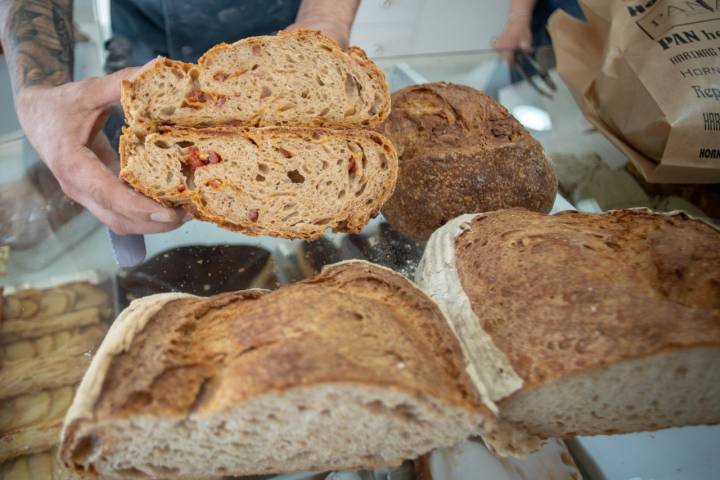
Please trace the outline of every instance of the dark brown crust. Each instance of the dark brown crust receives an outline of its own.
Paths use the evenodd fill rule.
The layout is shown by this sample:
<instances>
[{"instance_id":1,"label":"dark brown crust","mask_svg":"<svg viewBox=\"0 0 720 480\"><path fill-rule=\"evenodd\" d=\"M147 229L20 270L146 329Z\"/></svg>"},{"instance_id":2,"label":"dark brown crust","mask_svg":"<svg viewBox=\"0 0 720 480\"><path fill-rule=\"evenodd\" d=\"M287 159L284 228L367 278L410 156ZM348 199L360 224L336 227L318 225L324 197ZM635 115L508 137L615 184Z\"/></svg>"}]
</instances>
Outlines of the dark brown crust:
<instances>
[{"instance_id":1,"label":"dark brown crust","mask_svg":"<svg viewBox=\"0 0 720 480\"><path fill-rule=\"evenodd\" d=\"M393 192L398 175L397 156L393 144L382 135L374 131L357 129L349 130L338 130L310 127L216 127L202 130L202 136L228 136L233 137L244 136L250 138L261 135L305 135L322 134L330 136L359 137L372 140L381 145L387 154L389 165L387 181L382 195L376 198L365 210L365 214L361 216L355 211L356 218L337 219L337 225L332 228L335 232L357 233L361 231L370 219L377 214L383 204ZM260 228L250 220L242 224L233 223L223 217L215 215L202 208L199 193L189 190L180 193L176 192L171 193L149 189L127 168L127 158L131 153L129 143L134 136L130 128L125 128L120 139L120 178L136 190L151 198L166 207L182 207L196 218L214 223L226 229L252 236L272 235L279 238L313 240L322 236L325 229L320 229L312 234L305 234L297 231L285 230L270 231L265 228ZM169 132L174 138L186 136L189 138L198 135L201 131L174 127Z\"/></svg>"},{"instance_id":2,"label":"dark brown crust","mask_svg":"<svg viewBox=\"0 0 720 480\"><path fill-rule=\"evenodd\" d=\"M353 262L329 267L313 278L270 293L239 292L219 295L205 299L179 299L167 304L134 340L128 351L115 357L108 371L101 396L95 408L97 420L142 414L185 415L191 411L212 412L239 405L260 395L313 385L332 383L355 383L382 386L424 394L471 411L484 411L465 372L459 346L435 304L400 275L363 262ZM204 399L197 398L204 384Z\"/></svg>"},{"instance_id":3,"label":"dark brown crust","mask_svg":"<svg viewBox=\"0 0 720 480\"><path fill-rule=\"evenodd\" d=\"M395 145L400 156L400 174L395 192L383 208L383 213L391 224L401 232L420 240L426 240L433 231L460 214L482 212L512 207L522 207L541 212L550 212L557 190L556 178L540 144L501 106L484 94L466 86L444 83L433 83L408 87L392 95L393 108L389 118L379 129L388 136Z\"/></svg>"},{"instance_id":4,"label":"dark brown crust","mask_svg":"<svg viewBox=\"0 0 720 480\"><path fill-rule=\"evenodd\" d=\"M484 329L490 334L496 347L506 354L513 368L524 381L523 392L569 376L623 361L668 351L705 346L720 346L720 231L683 214L669 215L640 210L622 210L601 214L566 212L550 216L518 209L483 214L472 221L472 228L458 237L456 247L459 278ZM527 321L541 322L529 329Z\"/></svg>"}]
</instances>

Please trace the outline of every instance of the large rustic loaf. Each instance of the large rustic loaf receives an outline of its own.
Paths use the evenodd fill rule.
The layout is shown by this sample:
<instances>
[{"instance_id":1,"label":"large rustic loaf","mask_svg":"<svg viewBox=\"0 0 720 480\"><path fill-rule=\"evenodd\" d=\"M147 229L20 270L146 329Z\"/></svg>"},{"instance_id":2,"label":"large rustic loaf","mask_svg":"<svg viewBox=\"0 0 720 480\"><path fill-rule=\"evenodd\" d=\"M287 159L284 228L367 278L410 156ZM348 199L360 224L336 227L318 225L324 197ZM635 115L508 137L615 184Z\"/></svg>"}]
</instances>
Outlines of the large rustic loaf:
<instances>
[{"instance_id":1,"label":"large rustic loaf","mask_svg":"<svg viewBox=\"0 0 720 480\"><path fill-rule=\"evenodd\" d=\"M485 402L505 425L503 439L492 433L486 437L497 449L517 452L538 447L538 442L517 443L518 439L618 433L720 422L720 293L720 231L682 214L656 214L646 210L629 210L598 214L567 212L549 216L518 209L457 217L432 235L417 273L418 284L437 302L451 321L474 370L473 374Z\"/></svg>"},{"instance_id":2,"label":"large rustic loaf","mask_svg":"<svg viewBox=\"0 0 720 480\"><path fill-rule=\"evenodd\" d=\"M554 202L557 186L556 178L541 146L507 110L488 96L470 87L440 82L408 87L392 94L392 113L379 130L388 136L397 148L400 159L400 173L395 193L381 210L389 222L401 232L420 240L426 240L432 232L449 220L463 213L483 212L513 207L522 207L541 212L549 212Z\"/></svg>"},{"instance_id":3,"label":"large rustic loaf","mask_svg":"<svg viewBox=\"0 0 720 480\"><path fill-rule=\"evenodd\" d=\"M397 157L391 142L373 131L310 128L267 127L266 128L185 130L175 128L147 134L131 128L126 129L121 139L121 177L137 190L167 206L185 206L197 217L251 235L270 235L278 237L312 239L320 237L326 229L353 232L360 231L391 194L397 177Z\"/></svg>"},{"instance_id":4,"label":"large rustic loaf","mask_svg":"<svg viewBox=\"0 0 720 480\"><path fill-rule=\"evenodd\" d=\"M137 300L118 317L93 360L66 419L62 436L61 454L66 464L79 472L109 478L205 478L302 470L350 469L399 464L437 447L458 443L479 430L488 412L483 408L464 369L459 346L436 304L401 275L361 261L333 265L312 279L270 292L254 290L202 298L184 294L160 294Z\"/></svg>"},{"instance_id":5,"label":"large rustic loaf","mask_svg":"<svg viewBox=\"0 0 720 480\"><path fill-rule=\"evenodd\" d=\"M362 49L354 46L344 53L334 41L319 32L306 30L298 30L270 36L251 37L230 45L222 44L211 49L202 56L197 65L162 59L134 80L122 82L122 102L128 123L170 124L193 127L203 124L212 125L234 123L248 126L272 126L276 125L349 127L362 125L374 126L386 118L390 109L389 90L382 71L368 58Z\"/></svg>"}]
</instances>

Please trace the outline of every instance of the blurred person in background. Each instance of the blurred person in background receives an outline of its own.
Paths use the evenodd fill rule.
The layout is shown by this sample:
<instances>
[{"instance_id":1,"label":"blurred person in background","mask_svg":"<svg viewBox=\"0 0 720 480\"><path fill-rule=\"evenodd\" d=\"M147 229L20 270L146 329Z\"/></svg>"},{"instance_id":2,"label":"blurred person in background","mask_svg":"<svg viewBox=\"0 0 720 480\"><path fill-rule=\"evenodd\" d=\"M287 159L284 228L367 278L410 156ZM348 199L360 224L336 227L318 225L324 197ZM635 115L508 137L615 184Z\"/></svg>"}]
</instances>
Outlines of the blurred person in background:
<instances>
[{"instance_id":1,"label":"blurred person in background","mask_svg":"<svg viewBox=\"0 0 720 480\"><path fill-rule=\"evenodd\" d=\"M514 53L518 50L522 50L532 54L539 47L551 45L551 40L546 27L550 16L556 9L561 9L581 20L584 16L577 0L511 0L511 6L504 30L495 42L495 47L510 65L516 61ZM528 64L523 64L524 70L530 74L534 73L532 67ZM521 79L520 75L513 70L512 75L513 82ZM541 59L537 59L545 67L551 67Z\"/></svg>"},{"instance_id":2,"label":"blurred person in background","mask_svg":"<svg viewBox=\"0 0 720 480\"><path fill-rule=\"evenodd\" d=\"M107 76L73 81L74 45L73 0L0 0L0 39L9 68L17 116L28 140L53 173L66 195L87 208L102 222L118 234L157 233L172 230L182 223L182 213L164 207L135 192L120 181L111 168L118 166L115 150L102 130L111 107L119 102L119 81L137 76L141 66L159 55L183 61L194 61L213 45L223 42L231 43L247 36L271 34L279 30L304 28L320 30L346 48L359 0L110 0L113 37L108 43Z\"/></svg>"}]
</instances>

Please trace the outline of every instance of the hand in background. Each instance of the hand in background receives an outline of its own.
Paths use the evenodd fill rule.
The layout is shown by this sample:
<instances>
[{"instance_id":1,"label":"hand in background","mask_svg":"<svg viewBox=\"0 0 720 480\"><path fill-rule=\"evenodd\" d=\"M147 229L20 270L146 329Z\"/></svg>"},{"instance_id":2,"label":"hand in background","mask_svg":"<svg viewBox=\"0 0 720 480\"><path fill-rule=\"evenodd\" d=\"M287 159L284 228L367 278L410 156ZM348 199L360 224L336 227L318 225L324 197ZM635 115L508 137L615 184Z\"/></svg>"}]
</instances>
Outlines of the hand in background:
<instances>
[{"instance_id":1,"label":"hand in background","mask_svg":"<svg viewBox=\"0 0 720 480\"><path fill-rule=\"evenodd\" d=\"M25 87L17 94L16 101L17 114L27 138L58 180L65 194L85 207L103 223L119 234L146 233L159 233L177 228L181 223L181 216L175 210L166 208L132 190L116 177L111 168L118 160L101 128L106 118L106 110L120 99L120 80L132 78L141 68L128 68L107 76L67 83L57 86L38 85Z\"/></svg>"},{"instance_id":2,"label":"hand in background","mask_svg":"<svg viewBox=\"0 0 720 480\"><path fill-rule=\"evenodd\" d=\"M530 16L529 15L522 15L510 18L507 23L505 29L497 39L494 46L498 49L502 57L509 63L514 63L514 50L530 50L532 46L532 34L530 26Z\"/></svg>"}]
</instances>

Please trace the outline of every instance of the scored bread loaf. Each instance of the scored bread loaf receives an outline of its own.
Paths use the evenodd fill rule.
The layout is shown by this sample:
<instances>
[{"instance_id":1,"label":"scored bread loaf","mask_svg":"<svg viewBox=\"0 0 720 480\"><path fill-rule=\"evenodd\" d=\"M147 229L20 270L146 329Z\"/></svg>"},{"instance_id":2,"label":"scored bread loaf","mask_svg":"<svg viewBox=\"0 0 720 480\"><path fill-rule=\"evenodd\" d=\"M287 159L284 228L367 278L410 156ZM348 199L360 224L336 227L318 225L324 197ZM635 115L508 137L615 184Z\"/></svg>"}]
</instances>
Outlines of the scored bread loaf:
<instances>
[{"instance_id":1,"label":"scored bread loaf","mask_svg":"<svg viewBox=\"0 0 720 480\"><path fill-rule=\"evenodd\" d=\"M458 344L437 306L408 280L395 272L363 262L348 262L330 266L314 278L273 291L245 291L202 298L184 294L160 294L137 300L116 319L84 378L65 421L61 441L61 455L66 465L78 472L108 478L205 478L309 470L320 471L394 465L438 447L452 445L479 431L484 419L489 417L466 374Z\"/></svg>"},{"instance_id":2,"label":"scored bread loaf","mask_svg":"<svg viewBox=\"0 0 720 480\"><path fill-rule=\"evenodd\" d=\"M278 237L312 239L320 237L328 227L336 231L359 232L391 194L397 177L397 157L391 142L373 131L266 127L267 128L186 130L178 129L147 134L128 128L121 137L121 178L146 195L167 206L185 206L197 217L251 235L270 235Z\"/></svg>"},{"instance_id":3,"label":"scored bread loaf","mask_svg":"<svg viewBox=\"0 0 720 480\"><path fill-rule=\"evenodd\" d=\"M128 123L169 124L194 127L202 124L213 125L233 122L248 126L272 126L276 125L345 127L362 125L373 126L383 121L390 111L389 91L382 72L361 49L354 46L344 53L333 40L319 32L307 30L289 32L280 31L277 35L246 38L231 45L221 43L202 55L197 65L162 59L134 80L121 82L122 102Z\"/></svg>"},{"instance_id":4,"label":"scored bread loaf","mask_svg":"<svg viewBox=\"0 0 720 480\"><path fill-rule=\"evenodd\" d=\"M550 216L514 208L485 214L462 215L432 234L417 273L417 282L439 305L450 320L468 358L485 404L495 411L504 427L485 437L500 452L526 452L538 446L541 438L618 433L720 422L720 296L720 231L680 213L659 215L643 209L614 211L603 214L565 212Z\"/></svg>"},{"instance_id":5,"label":"scored bread loaf","mask_svg":"<svg viewBox=\"0 0 720 480\"><path fill-rule=\"evenodd\" d=\"M392 113L378 129L389 137L400 155L400 171L396 190L382 210L385 217L397 230L418 240L427 240L432 232L451 219L464 213L493 211L504 208L521 207L540 212L549 212L556 196L557 180L539 142L502 106L490 97L468 86L438 82L407 87L392 94Z\"/></svg>"}]
</instances>

